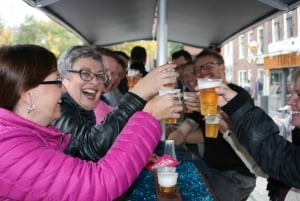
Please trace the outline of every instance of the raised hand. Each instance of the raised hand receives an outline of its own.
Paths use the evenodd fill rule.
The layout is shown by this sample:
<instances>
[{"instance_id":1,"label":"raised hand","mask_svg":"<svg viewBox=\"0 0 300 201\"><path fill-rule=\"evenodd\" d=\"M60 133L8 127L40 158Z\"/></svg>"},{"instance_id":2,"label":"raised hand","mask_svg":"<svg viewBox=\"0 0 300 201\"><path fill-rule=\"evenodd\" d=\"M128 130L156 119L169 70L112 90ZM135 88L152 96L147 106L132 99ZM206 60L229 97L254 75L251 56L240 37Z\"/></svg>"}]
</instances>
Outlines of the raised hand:
<instances>
[{"instance_id":1,"label":"raised hand","mask_svg":"<svg viewBox=\"0 0 300 201\"><path fill-rule=\"evenodd\" d=\"M150 72L144 77L138 81L132 89L129 90L133 93L134 93L139 96L145 100L150 100L153 96L157 95L160 88L164 87L164 85L171 82L175 78L173 77L177 77L180 75L176 72L171 70L171 69L175 69L176 65L174 64L165 64L165 65L157 67L157 68Z\"/></svg>"},{"instance_id":2,"label":"raised hand","mask_svg":"<svg viewBox=\"0 0 300 201\"><path fill-rule=\"evenodd\" d=\"M174 100L174 98L172 94L165 94L167 95L160 96L156 96L149 101L147 103L143 111L152 114L156 119L161 120L168 118L178 118L180 117L180 113L183 109L183 107L182 105L178 105L178 101Z\"/></svg>"}]
</instances>

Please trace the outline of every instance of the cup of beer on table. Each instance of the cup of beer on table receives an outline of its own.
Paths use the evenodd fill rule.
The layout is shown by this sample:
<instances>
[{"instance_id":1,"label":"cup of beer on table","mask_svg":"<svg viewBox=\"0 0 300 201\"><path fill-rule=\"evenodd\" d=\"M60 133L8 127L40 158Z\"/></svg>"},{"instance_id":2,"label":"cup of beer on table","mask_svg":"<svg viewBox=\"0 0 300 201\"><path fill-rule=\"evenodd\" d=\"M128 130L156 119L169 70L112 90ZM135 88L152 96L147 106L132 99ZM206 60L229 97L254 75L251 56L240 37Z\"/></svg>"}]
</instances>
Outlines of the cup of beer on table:
<instances>
[{"instance_id":1,"label":"cup of beer on table","mask_svg":"<svg viewBox=\"0 0 300 201\"><path fill-rule=\"evenodd\" d=\"M127 75L127 79L128 87L131 88L137 83L138 79L138 77L137 77L140 72L138 71L140 70L132 69L128 69Z\"/></svg>"},{"instance_id":2,"label":"cup of beer on table","mask_svg":"<svg viewBox=\"0 0 300 201\"><path fill-rule=\"evenodd\" d=\"M159 96L162 96L166 94L173 94L174 100L177 101L177 105L182 105L182 99L181 101L182 95L180 92L181 91L180 89L164 88L159 90ZM163 120L163 123L168 124L177 124L177 118L168 118Z\"/></svg>"},{"instance_id":3,"label":"cup of beer on table","mask_svg":"<svg viewBox=\"0 0 300 201\"><path fill-rule=\"evenodd\" d=\"M177 172L165 171L161 171L157 173L157 176L159 187L160 192L165 193L175 193L176 191L176 186L177 182L178 174Z\"/></svg>"},{"instance_id":4,"label":"cup of beer on table","mask_svg":"<svg viewBox=\"0 0 300 201\"><path fill-rule=\"evenodd\" d=\"M198 84L199 92L200 110L202 115L216 115L217 113L217 109L218 95L215 91L215 88L221 85L222 79L201 78L198 78Z\"/></svg>"},{"instance_id":5,"label":"cup of beer on table","mask_svg":"<svg viewBox=\"0 0 300 201\"><path fill-rule=\"evenodd\" d=\"M218 134L218 133L220 118L218 115L208 115L206 116L205 117L205 136L209 138L217 138Z\"/></svg>"}]
</instances>

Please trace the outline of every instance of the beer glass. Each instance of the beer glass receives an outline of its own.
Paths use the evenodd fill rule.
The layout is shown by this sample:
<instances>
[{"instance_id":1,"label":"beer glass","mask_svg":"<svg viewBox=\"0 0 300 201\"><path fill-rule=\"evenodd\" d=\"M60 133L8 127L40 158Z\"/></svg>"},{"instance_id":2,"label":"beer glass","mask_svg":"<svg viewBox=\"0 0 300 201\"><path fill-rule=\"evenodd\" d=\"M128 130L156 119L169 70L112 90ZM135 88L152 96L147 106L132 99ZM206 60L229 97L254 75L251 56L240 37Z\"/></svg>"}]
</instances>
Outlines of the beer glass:
<instances>
[{"instance_id":1,"label":"beer glass","mask_svg":"<svg viewBox=\"0 0 300 201\"><path fill-rule=\"evenodd\" d=\"M220 118L218 115L207 115L209 116L205 116L205 136L209 138L217 138L218 134L218 133Z\"/></svg>"},{"instance_id":2,"label":"beer glass","mask_svg":"<svg viewBox=\"0 0 300 201\"><path fill-rule=\"evenodd\" d=\"M135 69L128 69L127 76L127 83L129 88L131 88L136 84L137 80L137 76L139 73L139 71Z\"/></svg>"},{"instance_id":3,"label":"beer glass","mask_svg":"<svg viewBox=\"0 0 300 201\"><path fill-rule=\"evenodd\" d=\"M200 96L199 95L200 106L200 110L202 115L216 115L217 113L217 109L218 95L215 91L215 88L221 85L221 83L222 79L214 79L202 78L198 78L198 85Z\"/></svg>"},{"instance_id":4,"label":"beer glass","mask_svg":"<svg viewBox=\"0 0 300 201\"><path fill-rule=\"evenodd\" d=\"M164 87L171 88L171 89L175 89L176 81L177 81L176 77L172 77L171 80L171 82L164 85ZM169 69L166 71L176 71L173 69Z\"/></svg>"},{"instance_id":5,"label":"beer glass","mask_svg":"<svg viewBox=\"0 0 300 201\"><path fill-rule=\"evenodd\" d=\"M176 192L176 187L178 175L178 173L174 172L158 172L157 177L158 175L158 181L160 192L165 193L172 193Z\"/></svg>"},{"instance_id":6,"label":"beer glass","mask_svg":"<svg viewBox=\"0 0 300 201\"><path fill-rule=\"evenodd\" d=\"M170 156L174 159L176 159L175 147L174 140L167 140L165 141L164 150L164 154L166 154Z\"/></svg>"},{"instance_id":7,"label":"beer glass","mask_svg":"<svg viewBox=\"0 0 300 201\"><path fill-rule=\"evenodd\" d=\"M184 101L189 99L193 98L191 95L196 92L183 92L183 99ZM191 113L194 111L190 109L189 109L183 101L184 105L184 113Z\"/></svg>"},{"instance_id":8,"label":"beer glass","mask_svg":"<svg viewBox=\"0 0 300 201\"><path fill-rule=\"evenodd\" d=\"M165 89L160 89L159 91L159 95L162 96L166 94L171 94L169 93L173 94L174 100L176 100L178 105L181 105L182 103L181 97L182 95L180 93L181 90L179 89L163 88ZM177 124L177 118L166 118L168 119L163 119L163 123L168 124Z\"/></svg>"}]
</instances>

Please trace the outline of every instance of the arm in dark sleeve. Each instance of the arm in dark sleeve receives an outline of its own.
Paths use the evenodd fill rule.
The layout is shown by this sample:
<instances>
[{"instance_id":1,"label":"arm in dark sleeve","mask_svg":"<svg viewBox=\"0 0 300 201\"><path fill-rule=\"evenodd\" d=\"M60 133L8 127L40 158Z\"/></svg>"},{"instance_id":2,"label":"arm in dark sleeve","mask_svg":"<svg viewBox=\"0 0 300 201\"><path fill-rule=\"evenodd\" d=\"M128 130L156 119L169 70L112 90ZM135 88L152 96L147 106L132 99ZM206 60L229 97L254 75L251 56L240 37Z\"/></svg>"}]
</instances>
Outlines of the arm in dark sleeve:
<instances>
[{"instance_id":1,"label":"arm in dark sleeve","mask_svg":"<svg viewBox=\"0 0 300 201\"><path fill-rule=\"evenodd\" d=\"M129 119L135 112L143 109L146 103L146 101L142 99L138 96L132 93L128 92L122 99L118 107L114 111L110 113L106 116L104 121L98 124L94 125L88 124L87 120L79 114L74 114L74 108L63 105L62 110L63 113L61 118L54 123L55 126L65 132L72 134L71 140L68 146L65 151L65 153L82 158L82 159L89 160L97 161L104 156L113 143L116 138L125 125Z\"/></svg>"},{"instance_id":2,"label":"arm in dark sleeve","mask_svg":"<svg viewBox=\"0 0 300 201\"><path fill-rule=\"evenodd\" d=\"M260 108L254 106L249 100L240 93L235 97L222 108L230 117L232 125L232 129L240 143L246 147L249 152L262 169L270 176L287 184L288 185L298 188L300 187L300 147L294 145L287 141L279 135L279 129L272 119Z\"/></svg>"}]
</instances>

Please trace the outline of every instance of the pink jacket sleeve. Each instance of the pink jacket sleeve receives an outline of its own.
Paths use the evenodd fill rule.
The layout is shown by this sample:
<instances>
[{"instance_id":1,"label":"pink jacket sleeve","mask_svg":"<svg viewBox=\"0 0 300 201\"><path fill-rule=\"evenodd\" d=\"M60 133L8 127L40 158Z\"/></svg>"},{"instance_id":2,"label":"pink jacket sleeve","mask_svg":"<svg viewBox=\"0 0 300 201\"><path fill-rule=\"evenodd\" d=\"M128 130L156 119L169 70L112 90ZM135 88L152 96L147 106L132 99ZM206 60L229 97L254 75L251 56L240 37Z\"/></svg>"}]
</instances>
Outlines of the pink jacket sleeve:
<instances>
[{"instance_id":1,"label":"pink jacket sleeve","mask_svg":"<svg viewBox=\"0 0 300 201\"><path fill-rule=\"evenodd\" d=\"M78 200L81 201L86 200L93 201L114 200L124 193L133 182L146 164L161 137L161 128L159 122L150 115L143 112L137 112L128 122L105 157L96 163L84 161L79 159L68 156L58 151L47 148L36 142L36 138L27 136L23 140L12 138L9 143L15 143L12 149L8 150L0 156L1 161L0 168L1 173L0 178L0 199L4 197L9 197L16 200L57 200L62 201L67 200L74 201Z\"/></svg>"},{"instance_id":2,"label":"pink jacket sleeve","mask_svg":"<svg viewBox=\"0 0 300 201\"><path fill-rule=\"evenodd\" d=\"M111 112L113 111L113 107L112 107L101 100L99 100L94 109L94 113L96 118L96 122L97 124L103 121L106 115Z\"/></svg>"}]
</instances>

